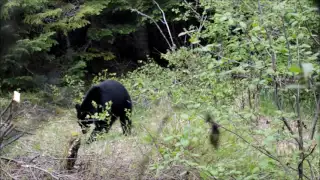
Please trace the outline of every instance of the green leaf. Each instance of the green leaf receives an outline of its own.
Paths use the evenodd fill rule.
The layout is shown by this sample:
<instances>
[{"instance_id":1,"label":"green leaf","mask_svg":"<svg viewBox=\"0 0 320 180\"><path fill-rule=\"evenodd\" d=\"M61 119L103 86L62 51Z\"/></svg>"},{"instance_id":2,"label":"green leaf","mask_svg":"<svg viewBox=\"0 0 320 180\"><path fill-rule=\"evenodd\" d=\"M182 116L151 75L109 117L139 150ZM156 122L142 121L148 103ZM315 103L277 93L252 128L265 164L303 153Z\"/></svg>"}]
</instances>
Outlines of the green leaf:
<instances>
[{"instance_id":1,"label":"green leaf","mask_svg":"<svg viewBox=\"0 0 320 180\"><path fill-rule=\"evenodd\" d=\"M310 55L313 53L311 51L307 51L305 52L304 53L304 54L309 56Z\"/></svg>"},{"instance_id":2,"label":"green leaf","mask_svg":"<svg viewBox=\"0 0 320 180\"><path fill-rule=\"evenodd\" d=\"M259 172L260 168L258 167L254 167L256 168L252 169L253 170L250 172L255 173Z\"/></svg>"},{"instance_id":3,"label":"green leaf","mask_svg":"<svg viewBox=\"0 0 320 180\"><path fill-rule=\"evenodd\" d=\"M302 70L299 66L295 65L292 65L289 69L290 72L297 73L301 73L302 71Z\"/></svg>"},{"instance_id":4,"label":"green leaf","mask_svg":"<svg viewBox=\"0 0 320 180\"><path fill-rule=\"evenodd\" d=\"M190 143L188 139L181 139L180 143L181 143L182 146L187 147L189 144Z\"/></svg>"},{"instance_id":5,"label":"green leaf","mask_svg":"<svg viewBox=\"0 0 320 180\"><path fill-rule=\"evenodd\" d=\"M199 103L198 103L194 105L194 108L198 108L202 105Z\"/></svg>"},{"instance_id":6,"label":"green leaf","mask_svg":"<svg viewBox=\"0 0 320 180\"><path fill-rule=\"evenodd\" d=\"M274 74L275 72L272 68L268 68L266 71L266 74L267 72L270 76L270 74Z\"/></svg>"},{"instance_id":7,"label":"green leaf","mask_svg":"<svg viewBox=\"0 0 320 180\"><path fill-rule=\"evenodd\" d=\"M253 42L257 43L258 41L259 43L259 39L255 36L252 36L251 38Z\"/></svg>"},{"instance_id":8,"label":"green leaf","mask_svg":"<svg viewBox=\"0 0 320 180\"><path fill-rule=\"evenodd\" d=\"M199 138L195 136L192 138L193 143L194 142L198 142L199 140Z\"/></svg>"},{"instance_id":9,"label":"green leaf","mask_svg":"<svg viewBox=\"0 0 320 180\"><path fill-rule=\"evenodd\" d=\"M253 28L259 26L259 23L256 21L255 20L252 24L252 26Z\"/></svg>"},{"instance_id":10,"label":"green leaf","mask_svg":"<svg viewBox=\"0 0 320 180\"><path fill-rule=\"evenodd\" d=\"M298 21L294 21L291 25L292 27L296 26L297 23L298 25Z\"/></svg>"},{"instance_id":11,"label":"green leaf","mask_svg":"<svg viewBox=\"0 0 320 180\"><path fill-rule=\"evenodd\" d=\"M261 29L261 27L260 26L256 26L251 30L254 31L260 31Z\"/></svg>"},{"instance_id":12,"label":"green leaf","mask_svg":"<svg viewBox=\"0 0 320 180\"><path fill-rule=\"evenodd\" d=\"M286 40L285 36L281 36L277 39L280 41L283 42L287 41Z\"/></svg>"},{"instance_id":13,"label":"green leaf","mask_svg":"<svg viewBox=\"0 0 320 180\"><path fill-rule=\"evenodd\" d=\"M222 16L220 19L221 22L225 21L229 18L226 16Z\"/></svg>"},{"instance_id":14,"label":"green leaf","mask_svg":"<svg viewBox=\"0 0 320 180\"><path fill-rule=\"evenodd\" d=\"M307 44L303 44L299 46L302 48L311 48L311 46Z\"/></svg>"},{"instance_id":15,"label":"green leaf","mask_svg":"<svg viewBox=\"0 0 320 180\"><path fill-rule=\"evenodd\" d=\"M189 117L189 115L187 114L181 114L181 118L184 119L188 119Z\"/></svg>"},{"instance_id":16,"label":"green leaf","mask_svg":"<svg viewBox=\"0 0 320 180\"><path fill-rule=\"evenodd\" d=\"M173 137L175 136L167 136L169 137L165 137L164 140L166 142L170 141L175 138Z\"/></svg>"},{"instance_id":17,"label":"green leaf","mask_svg":"<svg viewBox=\"0 0 320 180\"><path fill-rule=\"evenodd\" d=\"M193 36L190 38L189 37L189 42L192 44L196 44L200 43L200 40L197 38L199 37Z\"/></svg>"},{"instance_id":18,"label":"green leaf","mask_svg":"<svg viewBox=\"0 0 320 180\"><path fill-rule=\"evenodd\" d=\"M208 51L212 51L212 46L213 48L214 44L209 44L201 48L201 51L208 52Z\"/></svg>"},{"instance_id":19,"label":"green leaf","mask_svg":"<svg viewBox=\"0 0 320 180\"><path fill-rule=\"evenodd\" d=\"M297 39L302 39L306 36L304 34L300 33L299 35L298 33Z\"/></svg>"},{"instance_id":20,"label":"green leaf","mask_svg":"<svg viewBox=\"0 0 320 180\"><path fill-rule=\"evenodd\" d=\"M256 85L252 84L249 84L248 88L251 90L255 90L256 89Z\"/></svg>"},{"instance_id":21,"label":"green leaf","mask_svg":"<svg viewBox=\"0 0 320 180\"><path fill-rule=\"evenodd\" d=\"M243 22L241 22L239 23L242 28L245 29L247 28L247 25Z\"/></svg>"},{"instance_id":22,"label":"green leaf","mask_svg":"<svg viewBox=\"0 0 320 180\"><path fill-rule=\"evenodd\" d=\"M215 64L211 62L212 63L209 63L208 67L209 71L211 69L213 69L214 65Z\"/></svg>"}]
</instances>

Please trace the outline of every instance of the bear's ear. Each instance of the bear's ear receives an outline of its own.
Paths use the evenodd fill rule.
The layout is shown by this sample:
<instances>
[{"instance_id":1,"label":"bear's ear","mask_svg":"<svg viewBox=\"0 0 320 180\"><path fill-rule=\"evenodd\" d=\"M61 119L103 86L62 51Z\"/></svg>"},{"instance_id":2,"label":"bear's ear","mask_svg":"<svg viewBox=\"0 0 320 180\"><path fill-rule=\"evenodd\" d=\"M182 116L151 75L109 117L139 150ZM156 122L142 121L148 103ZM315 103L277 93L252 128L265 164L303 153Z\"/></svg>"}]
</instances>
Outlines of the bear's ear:
<instances>
[{"instance_id":1,"label":"bear's ear","mask_svg":"<svg viewBox=\"0 0 320 180\"><path fill-rule=\"evenodd\" d=\"M76 104L75 107L78 112L80 109L80 105L78 104Z\"/></svg>"}]
</instances>

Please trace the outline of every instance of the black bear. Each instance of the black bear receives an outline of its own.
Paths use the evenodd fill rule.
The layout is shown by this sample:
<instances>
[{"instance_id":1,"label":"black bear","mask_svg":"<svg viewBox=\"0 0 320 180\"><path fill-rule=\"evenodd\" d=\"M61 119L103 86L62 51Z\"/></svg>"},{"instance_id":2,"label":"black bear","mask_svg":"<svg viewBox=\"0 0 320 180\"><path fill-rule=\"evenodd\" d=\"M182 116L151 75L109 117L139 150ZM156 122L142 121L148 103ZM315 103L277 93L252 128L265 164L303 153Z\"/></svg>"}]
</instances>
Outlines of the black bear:
<instances>
[{"instance_id":1,"label":"black bear","mask_svg":"<svg viewBox=\"0 0 320 180\"><path fill-rule=\"evenodd\" d=\"M126 88L120 83L114 80L105 80L99 84L94 86L89 89L84 98L81 105L77 104L75 106L77 113L78 122L82 129L83 126L88 127L88 124L95 123L95 128L93 132L101 131L104 129L108 132L112 125L119 116L124 136L131 133L131 127L132 123L129 116L130 116L132 109L132 105L131 98ZM112 102L111 107L109 111L111 118L109 125L107 121L101 120L87 119L86 116L95 114L97 112L98 114L105 110L106 105L105 104L110 101ZM93 105L91 101L95 101L98 106L97 110ZM85 133L84 131L81 132Z\"/></svg>"}]
</instances>

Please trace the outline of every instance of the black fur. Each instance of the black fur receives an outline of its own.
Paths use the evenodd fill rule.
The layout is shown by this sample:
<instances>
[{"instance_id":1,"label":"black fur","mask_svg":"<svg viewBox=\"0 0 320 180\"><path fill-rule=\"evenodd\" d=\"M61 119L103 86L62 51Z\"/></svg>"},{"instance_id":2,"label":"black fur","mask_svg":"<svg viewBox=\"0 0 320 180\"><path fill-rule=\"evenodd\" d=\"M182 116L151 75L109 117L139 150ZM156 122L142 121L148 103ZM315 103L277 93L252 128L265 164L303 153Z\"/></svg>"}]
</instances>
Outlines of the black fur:
<instances>
[{"instance_id":1,"label":"black fur","mask_svg":"<svg viewBox=\"0 0 320 180\"><path fill-rule=\"evenodd\" d=\"M78 122L81 128L86 127L90 124L94 123L95 127L94 132L101 131L104 129L108 132L112 125L119 116L124 136L131 133L131 127L132 123L129 117L132 111L132 105L131 98L128 92L124 86L120 83L114 80L106 80L97 85L90 88L86 94L84 99L81 105L77 104L75 106L77 113ZM92 115L96 113L96 112L101 113L105 108L105 103L110 101L112 102L111 108L109 112L111 115L110 123L108 125L107 121L102 120L88 119L85 117L88 115ZM95 101L98 106L97 110L93 105L91 101ZM126 108L129 112L129 114L125 112ZM86 131L84 130L81 132L86 133Z\"/></svg>"}]
</instances>

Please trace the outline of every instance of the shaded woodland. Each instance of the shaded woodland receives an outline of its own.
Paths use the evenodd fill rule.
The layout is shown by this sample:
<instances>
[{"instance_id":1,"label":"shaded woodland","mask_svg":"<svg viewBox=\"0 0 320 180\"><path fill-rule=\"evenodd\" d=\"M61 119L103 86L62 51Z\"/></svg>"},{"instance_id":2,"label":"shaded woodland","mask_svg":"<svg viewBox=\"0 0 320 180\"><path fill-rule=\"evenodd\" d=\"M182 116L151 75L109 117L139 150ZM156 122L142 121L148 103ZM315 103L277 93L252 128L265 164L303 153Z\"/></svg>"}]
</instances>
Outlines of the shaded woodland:
<instances>
[{"instance_id":1,"label":"shaded woodland","mask_svg":"<svg viewBox=\"0 0 320 180\"><path fill-rule=\"evenodd\" d=\"M320 114L320 0L312 0L161 0L1 0L0 27L0 179L84 179L236 179L296 179L318 180L320 176ZM86 143L89 138L79 127L75 105L81 103L88 89L107 79L116 80L125 86L131 96L133 108L132 117L132 135L123 136L117 120L108 133L99 133L95 142ZM95 114L95 118L109 122L105 119ZM93 132L93 124L87 130Z\"/></svg>"},{"instance_id":2,"label":"shaded woodland","mask_svg":"<svg viewBox=\"0 0 320 180\"><path fill-rule=\"evenodd\" d=\"M160 11L152 1L80 1L41 1L37 2L19 1L2 1L1 42L1 56L2 60L1 79L2 89L20 88L26 90L30 90L41 87L45 84L61 85L61 80L64 75L75 75L82 78L91 78L106 69L113 73L122 74L139 67L138 60L147 61L147 57L152 58L163 67L167 67L168 63L160 54L165 53L169 47L158 28L165 34L169 34L165 24L160 22L156 25L147 16L156 21L161 17ZM185 38L177 36L185 28L199 25L199 19L192 17L178 18L182 14L188 13L186 7L181 5L182 1L160 1L158 2L166 14L166 20L170 29L172 38L177 47L190 44ZM133 10L140 8L146 16L142 16Z\"/></svg>"}]
</instances>

